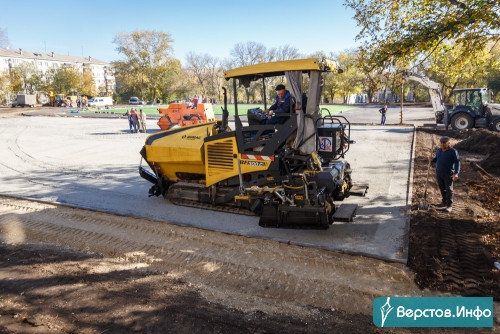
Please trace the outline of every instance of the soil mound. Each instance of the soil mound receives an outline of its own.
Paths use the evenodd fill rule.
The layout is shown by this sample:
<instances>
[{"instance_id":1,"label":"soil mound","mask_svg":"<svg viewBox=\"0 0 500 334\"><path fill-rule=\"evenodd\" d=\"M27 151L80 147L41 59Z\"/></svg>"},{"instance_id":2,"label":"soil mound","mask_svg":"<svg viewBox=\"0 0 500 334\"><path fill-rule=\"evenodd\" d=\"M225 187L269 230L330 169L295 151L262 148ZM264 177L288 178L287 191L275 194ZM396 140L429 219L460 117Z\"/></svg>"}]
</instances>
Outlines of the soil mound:
<instances>
[{"instance_id":1,"label":"soil mound","mask_svg":"<svg viewBox=\"0 0 500 334\"><path fill-rule=\"evenodd\" d=\"M471 152L488 155L489 156L478 164L490 173L500 176L500 132L494 132L484 129L467 129L469 130L457 133L456 138L463 138L463 140L453 146L459 150L463 150Z\"/></svg>"}]
</instances>

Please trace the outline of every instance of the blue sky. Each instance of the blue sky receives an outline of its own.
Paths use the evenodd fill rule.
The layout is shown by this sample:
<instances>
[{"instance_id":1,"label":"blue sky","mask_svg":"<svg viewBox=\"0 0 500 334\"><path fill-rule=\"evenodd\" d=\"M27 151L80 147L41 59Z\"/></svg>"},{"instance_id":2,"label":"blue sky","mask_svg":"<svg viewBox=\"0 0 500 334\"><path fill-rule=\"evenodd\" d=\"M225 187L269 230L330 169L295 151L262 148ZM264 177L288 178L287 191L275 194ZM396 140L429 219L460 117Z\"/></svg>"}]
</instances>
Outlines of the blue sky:
<instances>
[{"instance_id":1,"label":"blue sky","mask_svg":"<svg viewBox=\"0 0 500 334\"><path fill-rule=\"evenodd\" d=\"M155 30L170 33L173 39L174 56L184 63L186 54L191 51L200 54L208 54L221 59L230 57L230 51L235 44L250 41L262 43L268 48L289 45L294 47L304 54L308 54L318 51L339 52L356 47L355 37L359 30L353 18L353 12L343 6L343 1L339 0L240 1L236 0L144 1L69 0L65 1L55 1L26 0L3 2L0 8L0 28L7 33L10 48L78 56L90 56L108 62L122 58L115 50L117 45L113 43L114 36L121 32L130 32L136 30Z\"/></svg>"}]
</instances>

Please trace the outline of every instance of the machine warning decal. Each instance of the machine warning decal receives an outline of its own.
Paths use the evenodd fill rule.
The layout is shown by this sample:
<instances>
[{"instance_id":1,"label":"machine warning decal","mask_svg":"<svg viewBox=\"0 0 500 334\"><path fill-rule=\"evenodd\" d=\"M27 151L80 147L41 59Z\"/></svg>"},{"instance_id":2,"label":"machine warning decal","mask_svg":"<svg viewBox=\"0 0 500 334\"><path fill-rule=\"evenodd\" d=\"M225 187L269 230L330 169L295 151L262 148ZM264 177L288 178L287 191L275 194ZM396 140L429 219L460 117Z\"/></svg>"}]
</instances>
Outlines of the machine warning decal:
<instances>
[{"instance_id":1,"label":"machine warning decal","mask_svg":"<svg viewBox=\"0 0 500 334\"><path fill-rule=\"evenodd\" d=\"M241 154L241 159L253 160L270 161L274 161L274 156L267 156L257 155L245 154Z\"/></svg>"},{"instance_id":2,"label":"machine warning decal","mask_svg":"<svg viewBox=\"0 0 500 334\"><path fill-rule=\"evenodd\" d=\"M322 151L332 152L333 148L332 147L332 137L319 137L319 150Z\"/></svg>"}]
</instances>

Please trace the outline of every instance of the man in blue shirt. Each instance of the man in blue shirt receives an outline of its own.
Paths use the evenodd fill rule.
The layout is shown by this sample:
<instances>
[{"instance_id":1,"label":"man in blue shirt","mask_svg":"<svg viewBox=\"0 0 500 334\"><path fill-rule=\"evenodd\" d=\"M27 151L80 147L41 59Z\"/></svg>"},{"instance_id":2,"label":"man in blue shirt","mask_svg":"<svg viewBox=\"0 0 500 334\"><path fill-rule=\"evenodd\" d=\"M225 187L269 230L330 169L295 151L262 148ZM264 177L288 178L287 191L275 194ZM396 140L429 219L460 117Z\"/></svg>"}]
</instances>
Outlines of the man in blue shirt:
<instances>
[{"instance_id":1,"label":"man in blue shirt","mask_svg":"<svg viewBox=\"0 0 500 334\"><path fill-rule=\"evenodd\" d=\"M265 124L272 124L283 123L288 119L285 117L277 117L276 114L290 113L290 91L286 90L284 84L278 84L276 88L277 95L275 99L274 104L269 107L270 108L263 111L269 116Z\"/></svg>"},{"instance_id":2,"label":"man in blue shirt","mask_svg":"<svg viewBox=\"0 0 500 334\"><path fill-rule=\"evenodd\" d=\"M436 152L435 158L429 157L429 161L436 163L436 176L442 199L441 203L436 206L441 207L445 207L447 212L452 212L453 196L453 182L458 179L458 175L460 171L460 162L457 150L451 147L449 141L449 137L444 136L440 138L440 147Z\"/></svg>"}]
</instances>

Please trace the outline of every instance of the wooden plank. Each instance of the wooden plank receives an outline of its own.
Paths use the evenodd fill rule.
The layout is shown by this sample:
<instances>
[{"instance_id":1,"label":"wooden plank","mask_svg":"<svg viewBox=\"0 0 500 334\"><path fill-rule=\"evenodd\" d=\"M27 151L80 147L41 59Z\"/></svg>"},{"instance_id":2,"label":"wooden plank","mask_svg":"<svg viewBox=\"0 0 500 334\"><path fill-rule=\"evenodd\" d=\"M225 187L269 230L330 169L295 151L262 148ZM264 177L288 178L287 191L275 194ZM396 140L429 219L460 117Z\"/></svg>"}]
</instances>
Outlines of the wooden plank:
<instances>
[{"instance_id":1,"label":"wooden plank","mask_svg":"<svg viewBox=\"0 0 500 334\"><path fill-rule=\"evenodd\" d=\"M336 221L352 222L357 210L358 206L357 204L341 204L337 209L334 214L333 216L333 220Z\"/></svg>"},{"instance_id":2,"label":"wooden plank","mask_svg":"<svg viewBox=\"0 0 500 334\"><path fill-rule=\"evenodd\" d=\"M366 193L369 187L369 185L365 184L353 184L353 185L349 191L350 195L357 196L365 196Z\"/></svg>"}]
</instances>

